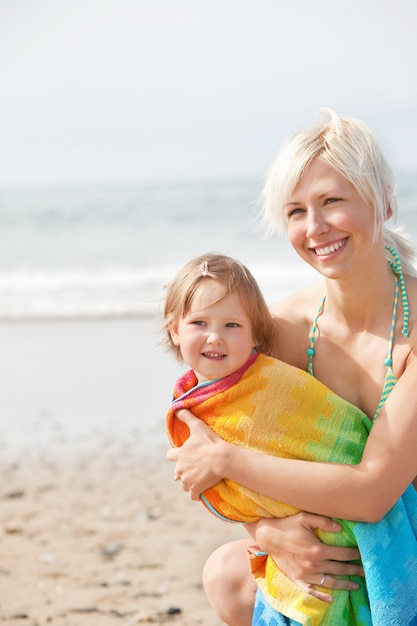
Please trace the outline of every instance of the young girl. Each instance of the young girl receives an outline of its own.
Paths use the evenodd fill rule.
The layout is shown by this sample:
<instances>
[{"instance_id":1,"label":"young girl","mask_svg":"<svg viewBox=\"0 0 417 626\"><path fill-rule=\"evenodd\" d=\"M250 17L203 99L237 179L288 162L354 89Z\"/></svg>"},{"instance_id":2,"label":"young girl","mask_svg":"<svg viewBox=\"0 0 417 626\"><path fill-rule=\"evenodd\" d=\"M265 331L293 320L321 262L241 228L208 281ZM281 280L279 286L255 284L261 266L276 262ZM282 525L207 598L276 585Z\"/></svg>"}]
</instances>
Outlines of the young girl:
<instances>
[{"instance_id":1,"label":"young girl","mask_svg":"<svg viewBox=\"0 0 417 626\"><path fill-rule=\"evenodd\" d=\"M192 260L183 267L168 286L165 300L164 317L164 325L166 332L166 342L180 361L184 361L192 367L199 383L209 380L225 377L244 365L255 349L266 354L271 354L274 332L274 328L271 314L265 302L258 285L249 270L238 261L223 255L210 253ZM224 350L224 354L219 351L219 346Z\"/></svg>"},{"instance_id":2,"label":"young girl","mask_svg":"<svg viewBox=\"0 0 417 626\"><path fill-rule=\"evenodd\" d=\"M307 373L282 362L259 353L270 351L273 334L273 322L258 286L248 270L238 262L221 255L205 255L187 264L168 287L165 309L165 321L168 343L179 357L194 368L182 376L176 384L173 403L167 418L168 435L173 445L180 446L188 439L189 429L175 417L175 411L187 407L225 440L256 451L280 456L316 461L359 463L370 426L369 420L363 412L340 398ZM302 591L277 568L274 562L258 549L253 549L251 558L253 575L266 600L275 611L302 624L354 622L360 613L363 624L371 623L367 590L363 580L358 584L359 590L352 595L348 592L335 594L331 605L314 598ZM252 522L261 518L282 517L297 513L296 509L229 480L223 481L199 495L205 505L223 520ZM341 520L342 532L333 538L341 546L356 548L359 542L363 558L369 554L369 525L354 524ZM386 535L388 519L372 529L373 545ZM398 546L396 538L389 538L385 553L398 555ZM371 598L375 602L386 593L382 584ZM332 538L321 535L331 543Z\"/></svg>"},{"instance_id":3,"label":"young girl","mask_svg":"<svg viewBox=\"0 0 417 626\"><path fill-rule=\"evenodd\" d=\"M361 122L326 111L321 123L296 135L282 149L268 175L265 187L265 218L271 226L285 225L290 240L298 254L324 277L325 286L315 286L297 294L275 308L279 354L285 361L310 372L340 395L362 409L371 423L376 418L361 460L357 465L310 463L260 454L221 440L188 412L184 417L191 434L184 446L168 452L168 458L175 462L184 487L195 498L204 490L226 477L273 498L281 499L312 513L374 522L382 518L404 493L411 508L409 545L414 552L384 601L373 607L373 621L379 626L414 624L417 620L417 574L415 493L410 485L417 473L417 397L415 391L417 372L417 285L410 262L410 247L405 238L385 225L395 214L395 186L391 172L380 151L373 132ZM312 551L309 530L326 524L325 518L299 515L289 520L259 521L253 529L257 541L305 591L317 597L316 584L325 577L325 586L338 586L339 564L314 542ZM216 611L229 626L246 626L251 623L256 589L241 564L245 543L237 542L218 551L206 566L205 587ZM370 573L379 575L384 566L385 551L381 548L370 568ZM408 582L410 602L398 601L394 589L404 589L404 575ZM312 553L308 565L297 568L303 551ZM257 624L268 623L260 617L256 609ZM258 598L256 607L262 607L262 598ZM395 618L390 607L399 611Z\"/></svg>"}]
</instances>

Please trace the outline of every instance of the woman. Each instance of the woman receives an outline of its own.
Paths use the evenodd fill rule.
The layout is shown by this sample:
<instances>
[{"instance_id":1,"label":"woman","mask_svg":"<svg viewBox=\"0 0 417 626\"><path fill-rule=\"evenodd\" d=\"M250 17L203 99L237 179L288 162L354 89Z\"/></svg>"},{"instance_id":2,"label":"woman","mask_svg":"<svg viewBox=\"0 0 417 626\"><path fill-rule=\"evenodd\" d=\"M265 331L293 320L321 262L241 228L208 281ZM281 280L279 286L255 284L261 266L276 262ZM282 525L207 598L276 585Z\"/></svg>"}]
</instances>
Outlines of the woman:
<instances>
[{"instance_id":1,"label":"woman","mask_svg":"<svg viewBox=\"0 0 417 626\"><path fill-rule=\"evenodd\" d=\"M372 133L363 123L328 112L322 124L298 134L283 147L269 173L264 187L264 218L270 229L286 227L290 241L299 255L322 275L325 283L303 291L275 307L277 336L276 356L302 369L306 369L339 395L362 409L372 420L376 417L361 463L356 466L327 465L279 459L260 455L221 441L189 414L184 417L191 430L191 437L182 448L169 451L168 458L175 462L184 487L194 499L205 489L225 477L311 513L280 520L259 522L249 530L257 543L274 558L284 572L312 595L325 601L330 599L310 585L324 584L330 588L348 588L348 581L339 581L334 575L359 573L358 566L341 562L357 557L353 554L337 553L313 540L312 528L319 527L335 532L335 526L322 515L373 522L383 517L417 475L417 398L415 393L417 326L417 283L411 263L411 249L406 237L387 228L386 221L395 217L394 181ZM230 626L251 624L255 587L247 567L244 541L218 549L208 562L204 574L205 588L216 612ZM399 252L405 277L400 270L400 265L386 246Z\"/></svg>"}]
</instances>

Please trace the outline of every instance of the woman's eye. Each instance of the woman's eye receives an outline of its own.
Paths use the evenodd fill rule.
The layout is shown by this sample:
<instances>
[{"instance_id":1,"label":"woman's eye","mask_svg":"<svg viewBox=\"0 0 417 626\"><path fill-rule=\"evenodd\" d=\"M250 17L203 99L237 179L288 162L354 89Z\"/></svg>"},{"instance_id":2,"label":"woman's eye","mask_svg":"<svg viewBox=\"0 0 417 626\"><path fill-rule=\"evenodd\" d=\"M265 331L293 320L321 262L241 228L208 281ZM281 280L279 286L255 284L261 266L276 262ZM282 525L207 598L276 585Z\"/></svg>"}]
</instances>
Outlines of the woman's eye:
<instances>
[{"instance_id":1,"label":"woman's eye","mask_svg":"<svg viewBox=\"0 0 417 626\"><path fill-rule=\"evenodd\" d=\"M303 212L303 209L300 207L296 207L291 209L287 212L287 217L288 219L295 215L299 214Z\"/></svg>"},{"instance_id":2,"label":"woman's eye","mask_svg":"<svg viewBox=\"0 0 417 626\"><path fill-rule=\"evenodd\" d=\"M326 204L328 204L336 202L340 199L332 197L331 198L327 198L326 200Z\"/></svg>"}]
</instances>

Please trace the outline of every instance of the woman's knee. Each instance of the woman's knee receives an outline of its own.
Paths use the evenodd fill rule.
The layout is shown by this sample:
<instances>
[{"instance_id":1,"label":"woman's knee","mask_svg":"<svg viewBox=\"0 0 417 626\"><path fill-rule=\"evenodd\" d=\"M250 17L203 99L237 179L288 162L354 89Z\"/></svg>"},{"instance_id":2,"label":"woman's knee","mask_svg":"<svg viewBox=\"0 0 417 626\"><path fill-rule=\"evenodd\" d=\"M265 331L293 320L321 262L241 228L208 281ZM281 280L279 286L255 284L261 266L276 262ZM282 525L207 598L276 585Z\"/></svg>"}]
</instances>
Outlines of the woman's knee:
<instances>
[{"instance_id":1,"label":"woman's knee","mask_svg":"<svg viewBox=\"0 0 417 626\"><path fill-rule=\"evenodd\" d=\"M256 585L251 574L246 550L250 542L246 541L235 541L224 545L217 549L208 558L204 567L202 576L203 584L207 597L215 612L224 622L230 626L238 625L243 626L251 624L256 590Z\"/></svg>"}]
</instances>

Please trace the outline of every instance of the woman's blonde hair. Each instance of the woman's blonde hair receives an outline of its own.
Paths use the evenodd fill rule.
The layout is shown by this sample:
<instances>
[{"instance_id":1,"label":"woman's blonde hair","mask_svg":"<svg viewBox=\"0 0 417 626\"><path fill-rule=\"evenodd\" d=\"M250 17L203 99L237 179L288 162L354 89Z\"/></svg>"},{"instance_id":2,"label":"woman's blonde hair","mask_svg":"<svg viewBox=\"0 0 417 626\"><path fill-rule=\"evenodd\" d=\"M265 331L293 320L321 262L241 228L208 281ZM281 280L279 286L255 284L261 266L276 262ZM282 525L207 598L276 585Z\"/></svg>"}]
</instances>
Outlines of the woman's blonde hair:
<instances>
[{"instance_id":1,"label":"woman's blonde hair","mask_svg":"<svg viewBox=\"0 0 417 626\"><path fill-rule=\"evenodd\" d=\"M277 230L281 232L286 231L286 222L284 206L314 158L318 158L336 170L350 182L361 196L375 207L375 235L382 228L385 244L398 250L405 272L414 274L413 259L415 252L408 235L402 228L389 229L386 225L386 218L391 211L394 222L397 214L396 196L396 183L392 172L380 149L374 132L361 121L348 117L341 117L329 109L320 109L321 119L317 125L300 132L285 142L268 172L265 181L261 197L262 211L262 220L269 234Z\"/></svg>"},{"instance_id":2,"label":"woman's blonde hair","mask_svg":"<svg viewBox=\"0 0 417 626\"><path fill-rule=\"evenodd\" d=\"M271 314L255 279L248 269L239 261L225 255L214 253L209 253L200 256L188 262L176 275L166 288L163 323L165 338L164 342L175 354L178 360L182 361L180 348L174 344L171 337L170 328L179 321L188 311L197 292L208 279L214 280L224 285L224 296L235 291L239 294L242 304L251 322L253 335L255 339L257 351L267 354L271 354L272 348L274 328Z\"/></svg>"}]
</instances>

